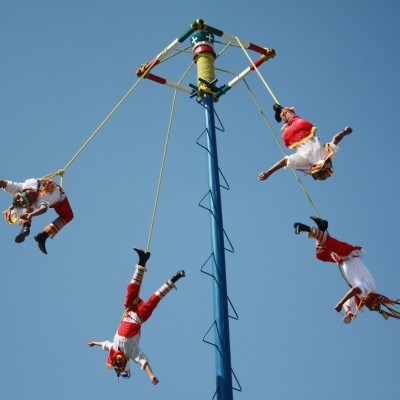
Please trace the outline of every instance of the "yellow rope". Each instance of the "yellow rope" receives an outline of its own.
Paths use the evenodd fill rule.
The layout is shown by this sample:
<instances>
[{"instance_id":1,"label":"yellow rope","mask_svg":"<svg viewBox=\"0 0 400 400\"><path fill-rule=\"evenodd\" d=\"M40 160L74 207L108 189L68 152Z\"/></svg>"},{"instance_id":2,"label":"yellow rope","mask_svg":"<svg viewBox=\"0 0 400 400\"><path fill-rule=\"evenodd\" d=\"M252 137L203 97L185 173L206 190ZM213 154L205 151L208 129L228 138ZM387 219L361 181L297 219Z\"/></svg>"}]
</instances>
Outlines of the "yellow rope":
<instances>
[{"instance_id":1,"label":"yellow rope","mask_svg":"<svg viewBox=\"0 0 400 400\"><path fill-rule=\"evenodd\" d=\"M270 88L267 83L262 76L258 69L255 65L253 61L244 47L238 37L235 37L240 46L249 60L254 68L256 72L259 76L261 80L262 81L276 103L280 104L276 97Z\"/></svg>"},{"instance_id":2,"label":"yellow rope","mask_svg":"<svg viewBox=\"0 0 400 400\"><path fill-rule=\"evenodd\" d=\"M147 251L150 251L150 247L155 220L158 204L161 187L165 165L170 135L175 108L177 95L177 91L175 88L172 104L170 116L164 148L159 177L156 193L152 216L150 226L148 239L147 246ZM183 80L190 70L194 64L193 60L192 62L178 82L179 84Z\"/></svg>"},{"instance_id":3,"label":"yellow rope","mask_svg":"<svg viewBox=\"0 0 400 400\"><path fill-rule=\"evenodd\" d=\"M177 90L175 88L169 122L167 132L163 155L161 165L158 183L156 193L150 226L147 244L146 251L150 253L150 248L151 244L152 234L155 222L156 213L157 211L159 198L165 165L167 152L169 141L172 124L173 117L175 108L177 94ZM141 283L139 289L138 294L136 298L128 308L126 308L121 318L121 322L130 308L139 302L140 297ZM194 64L193 60L191 64L188 68L180 80L179 83L183 80ZM151 68L148 69L148 74Z\"/></svg>"},{"instance_id":4,"label":"yellow rope","mask_svg":"<svg viewBox=\"0 0 400 400\"><path fill-rule=\"evenodd\" d=\"M165 140L164 151L161 163L160 173L157 186L156 195L154 203L153 212L151 219L148 239L147 240L147 251L150 251L151 239L152 239L154 226L157 211L159 196L160 198L161 185L163 177L164 171L165 163L167 156L168 145L171 132L172 122L175 111L175 107L177 94L177 90L175 88L174 94L168 126L167 132L167 136ZM180 84L189 72L195 63L193 60L178 82ZM229 47L229 43L218 55L218 56ZM185 53L186 49L179 51ZM207 59L206 63L210 63L211 61ZM214 79L208 78L212 80Z\"/></svg>"},{"instance_id":5,"label":"yellow rope","mask_svg":"<svg viewBox=\"0 0 400 400\"><path fill-rule=\"evenodd\" d=\"M60 176L60 186L63 187L63 180L64 170L62 169L54 173L47 175L41 178L44 179L52 179L57 176Z\"/></svg>"},{"instance_id":6,"label":"yellow rope","mask_svg":"<svg viewBox=\"0 0 400 400\"><path fill-rule=\"evenodd\" d=\"M115 112L122 104L135 88L144 76L141 76L138 80L129 90L118 103L102 122L95 130L92 134L82 146L78 151L66 165L64 168L54 173L44 176L43 179L50 179L55 177L59 175L61 176L61 180L60 185L62 188L63 184L63 176L65 172L75 160L82 152L90 142L97 134L101 129L108 121Z\"/></svg>"},{"instance_id":7,"label":"yellow rope","mask_svg":"<svg viewBox=\"0 0 400 400\"><path fill-rule=\"evenodd\" d=\"M150 226L148 238L146 251L150 253L150 248L151 244L152 234L154 227L159 198L163 176L165 165L168 147L170 136L173 118L175 109L177 95L177 91L175 88L172 104L170 116L164 148L159 177L156 193L152 216ZM179 84L188 73L194 64L194 60L192 62L178 82ZM132 304L132 306L136 304L139 300L141 285L140 286L137 297ZM121 319L122 320L131 306L125 310L125 311Z\"/></svg>"},{"instance_id":8,"label":"yellow rope","mask_svg":"<svg viewBox=\"0 0 400 400\"><path fill-rule=\"evenodd\" d=\"M286 153L278 138L273 129L261 107L253 92L247 82L246 79L243 79L245 84L247 87L249 91L251 96L268 127L274 138L281 150L281 151L285 157ZM317 209L308 192L295 169L292 168L292 171L299 184L311 205L311 206L318 217L320 217L320 215Z\"/></svg>"},{"instance_id":9,"label":"yellow rope","mask_svg":"<svg viewBox=\"0 0 400 400\"><path fill-rule=\"evenodd\" d=\"M115 112L122 104L131 93L133 91L144 76L141 76L138 80L128 91L113 109L102 122L95 130L89 138L82 146L78 151L67 164L64 168L63 170L66 171L73 162L81 153L90 142L96 135L100 130L108 121Z\"/></svg>"},{"instance_id":10,"label":"yellow rope","mask_svg":"<svg viewBox=\"0 0 400 400\"><path fill-rule=\"evenodd\" d=\"M215 79L214 57L212 54L206 53L201 53L203 54L199 54L196 58L198 79L200 78L208 82L213 82ZM198 82L199 86L202 82Z\"/></svg>"},{"instance_id":11,"label":"yellow rope","mask_svg":"<svg viewBox=\"0 0 400 400\"><path fill-rule=\"evenodd\" d=\"M64 168L56 172L46 175L41 179L51 179L57 176L60 176L60 186L63 187L63 176L65 172L75 160L82 152L91 141L103 127L117 110L133 91L137 86L141 80L145 78L149 73L154 64L158 61L156 57L146 72L142 75L139 78L131 88L127 92L102 122L95 130L87 140L72 158L66 165Z\"/></svg>"},{"instance_id":12,"label":"yellow rope","mask_svg":"<svg viewBox=\"0 0 400 400\"><path fill-rule=\"evenodd\" d=\"M161 186L166 158L169 141L172 124L172 121L174 113L176 101L177 94L177 90L175 88L173 99L171 112L170 114L170 118L168 126L167 133L162 160L161 165L158 183L156 193L152 216L150 226L148 239L147 246L147 251L150 251L150 246L152 235L158 203Z\"/></svg>"}]
</instances>

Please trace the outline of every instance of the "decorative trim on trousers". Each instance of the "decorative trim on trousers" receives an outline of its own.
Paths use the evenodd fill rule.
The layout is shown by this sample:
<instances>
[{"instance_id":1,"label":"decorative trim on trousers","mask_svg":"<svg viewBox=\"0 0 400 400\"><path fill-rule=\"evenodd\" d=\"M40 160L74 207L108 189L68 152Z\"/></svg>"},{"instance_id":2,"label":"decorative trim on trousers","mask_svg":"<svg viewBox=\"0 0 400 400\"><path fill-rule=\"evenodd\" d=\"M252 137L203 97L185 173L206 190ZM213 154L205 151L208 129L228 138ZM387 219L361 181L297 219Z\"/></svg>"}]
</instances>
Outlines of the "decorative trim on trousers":
<instances>
[{"instance_id":1,"label":"decorative trim on trousers","mask_svg":"<svg viewBox=\"0 0 400 400\"><path fill-rule=\"evenodd\" d=\"M52 238L67 224L73 219L73 212L70 205L67 196L63 200L57 203L50 208L54 208L59 217L55 219L52 223L48 225L44 228L44 232L48 233L49 237Z\"/></svg>"},{"instance_id":2,"label":"decorative trim on trousers","mask_svg":"<svg viewBox=\"0 0 400 400\"><path fill-rule=\"evenodd\" d=\"M172 282L168 281L168 282L162 285L154 294L162 299L166 295L174 288L174 284Z\"/></svg>"}]
</instances>

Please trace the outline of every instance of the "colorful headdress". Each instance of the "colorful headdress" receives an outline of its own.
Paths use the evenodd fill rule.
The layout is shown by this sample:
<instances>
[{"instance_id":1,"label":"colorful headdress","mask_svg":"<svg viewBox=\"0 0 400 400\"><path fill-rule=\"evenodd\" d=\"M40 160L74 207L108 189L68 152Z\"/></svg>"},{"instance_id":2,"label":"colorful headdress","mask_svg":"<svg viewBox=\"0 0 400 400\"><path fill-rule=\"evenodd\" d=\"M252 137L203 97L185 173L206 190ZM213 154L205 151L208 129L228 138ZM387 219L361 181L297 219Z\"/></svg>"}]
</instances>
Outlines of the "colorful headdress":
<instances>
[{"instance_id":1,"label":"colorful headdress","mask_svg":"<svg viewBox=\"0 0 400 400\"><path fill-rule=\"evenodd\" d=\"M111 349L109 353L109 356L106 364L108 368L114 368L118 378L121 376L121 377L125 379L129 379L131 375L129 369L125 370L128 360L128 359L124 352L120 350L117 350ZM117 357L123 357L126 361L123 367L119 367L115 365L115 360L116 362Z\"/></svg>"},{"instance_id":2,"label":"colorful headdress","mask_svg":"<svg viewBox=\"0 0 400 400\"><path fill-rule=\"evenodd\" d=\"M26 190L21 192L19 192L14 196L13 201L13 208L27 208L29 205L30 204Z\"/></svg>"},{"instance_id":3,"label":"colorful headdress","mask_svg":"<svg viewBox=\"0 0 400 400\"><path fill-rule=\"evenodd\" d=\"M400 299L395 301L377 293L371 293L362 297L358 309L365 305L370 311L376 311L380 313L385 319L389 319L391 317L398 319L400 319Z\"/></svg>"}]
</instances>

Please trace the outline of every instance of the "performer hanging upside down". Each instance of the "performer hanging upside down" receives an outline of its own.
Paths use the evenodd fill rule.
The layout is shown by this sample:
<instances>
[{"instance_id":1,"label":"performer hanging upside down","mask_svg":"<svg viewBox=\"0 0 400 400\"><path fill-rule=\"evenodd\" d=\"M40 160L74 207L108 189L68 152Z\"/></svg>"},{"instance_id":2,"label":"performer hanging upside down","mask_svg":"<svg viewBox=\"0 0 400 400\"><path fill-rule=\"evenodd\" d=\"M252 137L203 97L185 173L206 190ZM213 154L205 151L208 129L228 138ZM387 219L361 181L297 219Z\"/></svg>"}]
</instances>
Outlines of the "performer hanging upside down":
<instances>
[{"instance_id":1,"label":"performer hanging upside down","mask_svg":"<svg viewBox=\"0 0 400 400\"><path fill-rule=\"evenodd\" d=\"M107 341L101 342L91 341L87 344L91 347L99 346L104 350L109 352L107 363L107 368L114 368L118 377L129 378L131 376L129 364L129 359L139 364L140 368L145 370L153 384L157 384L158 380L154 374L150 366L149 359L139 346L139 342L141 333L141 325L150 317L162 298L172 290L179 279L185 276L185 272L182 270L178 272L152 295L146 302L139 298L139 293L147 260L148 260L151 254L135 247L135 250L139 256L139 261L137 265L132 279L128 285L125 304L125 311L119 327L114 337L113 342Z\"/></svg>"},{"instance_id":2,"label":"performer hanging upside down","mask_svg":"<svg viewBox=\"0 0 400 400\"><path fill-rule=\"evenodd\" d=\"M73 212L66 195L61 187L49 179L39 179L31 178L21 183L4 180L0 180L0 187L13 196L13 204L4 212L7 220L11 223L17 223L22 224L22 229L15 239L15 243L22 243L30 233L32 218L38 216L47 212L48 208L53 208L59 216L53 222L45 227L42 232L34 236L39 248L43 253L47 254L45 243L48 237L52 238L67 224L73 219ZM19 220L18 219L18 210L23 210ZM15 212L16 218L11 217Z\"/></svg>"},{"instance_id":3,"label":"performer hanging upside down","mask_svg":"<svg viewBox=\"0 0 400 400\"><path fill-rule=\"evenodd\" d=\"M328 221L315 217L311 217L317 225L318 229L299 223L294 223L295 233L307 232L309 237L316 239L316 257L323 262L335 262L339 264L342 269L344 275L351 288L343 297L335 307L336 312L340 312L343 307L346 313L342 320L346 323L350 323L356 316L358 311L362 309L364 305L372 311L378 311L387 319L390 317L400 318L399 307L400 303L377 293L374 279L362 260L364 252L363 248L359 246L354 246L331 237L326 231L328 227ZM386 311L381 308L386 307Z\"/></svg>"},{"instance_id":4,"label":"performer hanging upside down","mask_svg":"<svg viewBox=\"0 0 400 400\"><path fill-rule=\"evenodd\" d=\"M282 138L285 145L290 149L294 148L296 153L285 157L268 169L259 174L259 180L265 180L273 173L282 168L296 168L304 172L311 174L314 179L319 180L325 180L333 174L333 170L332 159L339 150L338 144L344 137L352 132L351 127L346 127L334 136L331 142L322 146L317 136L315 136L316 127L310 122L296 115L293 108L281 107L278 103L273 106L275 113L275 118L279 123L283 119L285 123L282 128L283 133Z\"/></svg>"}]
</instances>

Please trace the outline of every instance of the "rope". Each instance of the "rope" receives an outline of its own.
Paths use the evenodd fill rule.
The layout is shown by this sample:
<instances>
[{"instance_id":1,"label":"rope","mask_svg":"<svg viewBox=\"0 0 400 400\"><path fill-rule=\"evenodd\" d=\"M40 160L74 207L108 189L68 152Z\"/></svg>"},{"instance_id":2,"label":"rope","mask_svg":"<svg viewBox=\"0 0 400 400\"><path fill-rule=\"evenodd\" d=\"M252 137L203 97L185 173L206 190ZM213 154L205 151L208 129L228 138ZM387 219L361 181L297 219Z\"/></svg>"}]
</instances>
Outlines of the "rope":
<instances>
[{"instance_id":1,"label":"rope","mask_svg":"<svg viewBox=\"0 0 400 400\"><path fill-rule=\"evenodd\" d=\"M175 88L172 104L170 116L164 148L159 177L156 193L152 216L150 226L147 244L147 251L150 251L150 247L155 220L158 204L161 187L165 165L170 135L175 108L177 95L177 91ZM187 75L194 64L194 60L190 65L184 73L181 78L178 82L180 84L181 82Z\"/></svg>"},{"instance_id":2,"label":"rope","mask_svg":"<svg viewBox=\"0 0 400 400\"><path fill-rule=\"evenodd\" d=\"M225 52L230 46L233 46L232 42L226 43L224 43L216 41L214 42L217 43L223 44L225 45L224 48L221 49L217 55L216 58L220 57L224 51Z\"/></svg>"},{"instance_id":3,"label":"rope","mask_svg":"<svg viewBox=\"0 0 400 400\"><path fill-rule=\"evenodd\" d=\"M171 111L168 126L167 133L161 165L159 177L157 187L155 199L152 216L150 226L147 245L147 251L150 251L150 247L153 229L154 228L155 218L157 210L162 181L164 170L165 165L168 146L169 142L170 134L175 107L177 94L177 90L175 88L173 98Z\"/></svg>"},{"instance_id":4,"label":"rope","mask_svg":"<svg viewBox=\"0 0 400 400\"><path fill-rule=\"evenodd\" d=\"M143 76L138 79L138 80L128 91L113 109L102 122L95 130L89 138L72 158L67 164L64 168L63 170L66 171L69 167L81 153L86 147L90 142L97 134L100 130L108 121L115 112L122 104L131 93L136 87L143 77Z\"/></svg>"},{"instance_id":5,"label":"rope","mask_svg":"<svg viewBox=\"0 0 400 400\"><path fill-rule=\"evenodd\" d=\"M165 163L167 156L167 152L168 148L169 140L171 133L172 122L175 111L176 99L177 95L177 91L175 88L172 103L171 111L168 125L167 134L165 141L163 156L162 158L160 171L154 203L153 211L150 224L149 235L147 241L147 246L146 251L150 251L151 241L153 234L153 232L158 205L158 201L160 196L161 186L164 173ZM178 83L179 85L189 72L195 63L194 59L179 80ZM218 56L229 47L229 43L218 55ZM206 63L210 63L209 59ZM176 55L176 54L170 57L170 58ZM179 52L187 51L185 50Z\"/></svg>"},{"instance_id":6,"label":"rope","mask_svg":"<svg viewBox=\"0 0 400 400\"><path fill-rule=\"evenodd\" d=\"M276 97L270 88L267 83L264 79L256 66L246 50L245 49L240 40L238 37L235 37L235 38L244 52L247 57L251 63L255 70L258 75L271 95L275 102L276 103L280 104Z\"/></svg>"},{"instance_id":7,"label":"rope","mask_svg":"<svg viewBox=\"0 0 400 400\"><path fill-rule=\"evenodd\" d=\"M159 177L157 187L154 205L152 215L149 232L146 250L148 253L150 250L151 242L155 221L161 187L165 165L172 124L173 117L175 109L177 95L177 91L175 88L172 104L170 116L164 148ZM128 308L126 308L121 318L121 321L132 306L134 306L139 300L140 296L140 292L143 280L142 280L139 289L138 294L136 298ZM194 64L194 60L192 62L178 82L180 84L185 77L188 73ZM151 70L150 67L147 72Z\"/></svg>"},{"instance_id":8,"label":"rope","mask_svg":"<svg viewBox=\"0 0 400 400\"><path fill-rule=\"evenodd\" d=\"M201 78L206 81L209 82L213 82L215 79L214 57L212 54L206 53L201 53L196 57L197 67L197 71L198 79ZM201 83L202 82L199 82L199 87Z\"/></svg>"},{"instance_id":9,"label":"rope","mask_svg":"<svg viewBox=\"0 0 400 400\"><path fill-rule=\"evenodd\" d=\"M152 63L148 70L141 76L139 78L131 88L127 92L112 110L107 116L95 130L77 152L66 165L64 168L56 172L46 175L41 179L51 179L57 176L60 176L60 186L63 186L63 176L66 171L70 166L82 152L91 141L104 126L118 109L133 91L137 86L140 82L143 79L149 74L152 67L157 61L157 57Z\"/></svg>"},{"instance_id":10,"label":"rope","mask_svg":"<svg viewBox=\"0 0 400 400\"><path fill-rule=\"evenodd\" d=\"M63 185L63 181L64 169L62 169L54 173L47 175L41 178L44 179L52 179L57 176L60 176L60 184L61 188Z\"/></svg>"}]
</instances>

